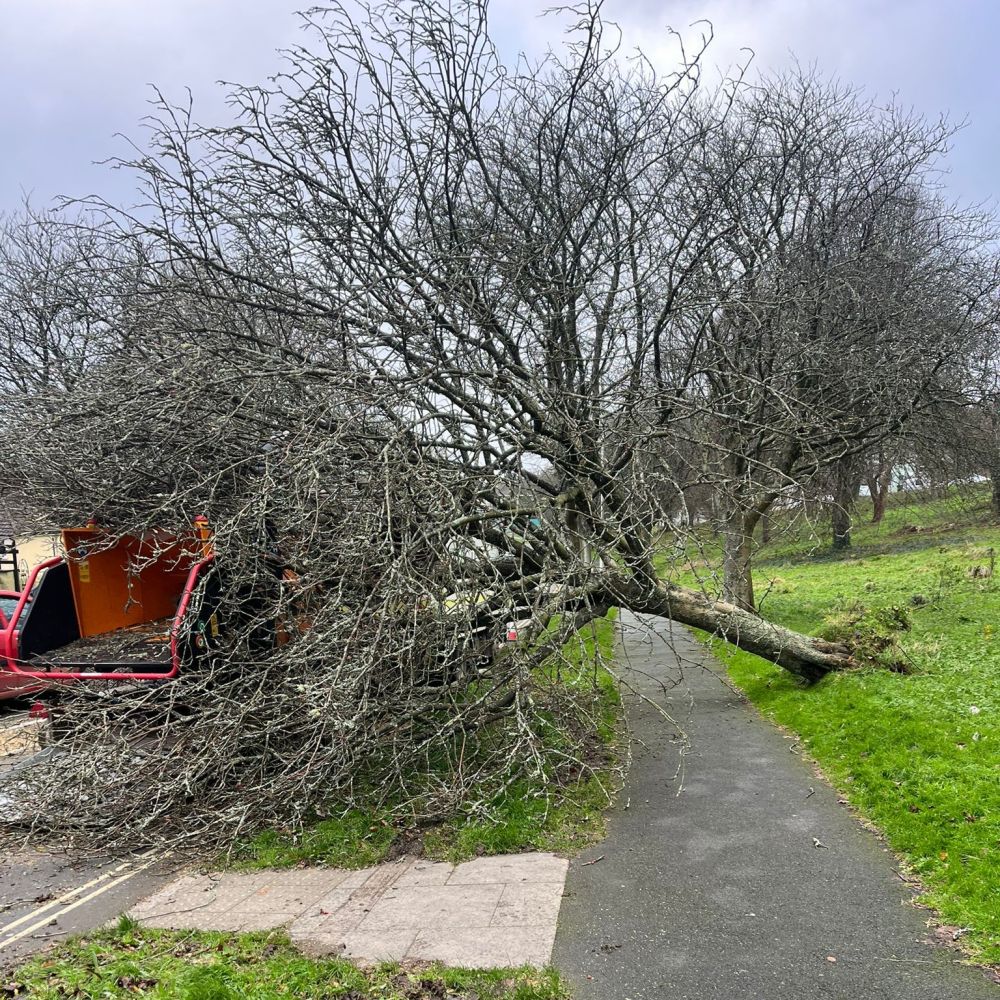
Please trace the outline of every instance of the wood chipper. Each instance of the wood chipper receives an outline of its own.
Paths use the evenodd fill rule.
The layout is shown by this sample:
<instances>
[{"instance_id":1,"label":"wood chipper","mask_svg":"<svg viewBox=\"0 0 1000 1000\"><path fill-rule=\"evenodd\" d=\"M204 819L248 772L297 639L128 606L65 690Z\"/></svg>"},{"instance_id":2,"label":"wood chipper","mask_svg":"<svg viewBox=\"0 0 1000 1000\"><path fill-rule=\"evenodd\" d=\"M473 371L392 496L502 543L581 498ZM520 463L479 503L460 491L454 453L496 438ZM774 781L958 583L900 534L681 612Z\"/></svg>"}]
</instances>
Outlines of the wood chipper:
<instances>
[{"instance_id":1,"label":"wood chipper","mask_svg":"<svg viewBox=\"0 0 1000 1000\"><path fill-rule=\"evenodd\" d=\"M212 535L206 519L198 518L191 532L182 537L161 532L105 540L96 524L61 532L66 556L44 561L32 572L12 614L0 654L5 669L40 680L57 681L81 679L134 680L165 680L174 677L182 667L208 654L219 627L216 619Z\"/></svg>"},{"instance_id":2,"label":"wood chipper","mask_svg":"<svg viewBox=\"0 0 1000 1000\"><path fill-rule=\"evenodd\" d=\"M137 536L109 537L94 524L61 532L66 556L42 562L30 575L0 646L0 668L51 687L67 681L166 682L219 650L220 627L253 624L246 629L247 653L266 652L311 627L309 615L296 615L292 601L290 617L270 621L262 612L264 591L228 592L224 600L208 519L198 518L189 533L174 535L158 530ZM427 640L430 655L420 670L420 683L448 684L455 670L485 669L502 646L517 639L515 619L525 617L527 607L496 606L496 596L490 592L464 592L437 599L429 595L406 613L412 624L414 615ZM261 550L261 561L274 587L296 586L297 574L272 551Z\"/></svg>"}]
</instances>

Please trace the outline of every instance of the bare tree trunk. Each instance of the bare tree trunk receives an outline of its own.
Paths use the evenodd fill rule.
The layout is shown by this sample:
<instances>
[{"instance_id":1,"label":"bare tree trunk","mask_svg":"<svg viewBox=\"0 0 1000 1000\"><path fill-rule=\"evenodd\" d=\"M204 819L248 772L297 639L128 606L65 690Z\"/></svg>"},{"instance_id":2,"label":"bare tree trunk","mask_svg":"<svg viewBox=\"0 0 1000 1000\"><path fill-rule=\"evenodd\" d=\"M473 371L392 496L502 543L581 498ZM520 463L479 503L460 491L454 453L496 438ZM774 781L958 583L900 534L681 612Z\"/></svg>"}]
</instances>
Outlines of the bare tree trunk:
<instances>
[{"instance_id":1,"label":"bare tree trunk","mask_svg":"<svg viewBox=\"0 0 1000 1000\"><path fill-rule=\"evenodd\" d=\"M891 480L891 464L883 470L880 469L875 478L868 479L868 485L873 505L872 524L880 524L884 517Z\"/></svg>"},{"instance_id":2,"label":"bare tree trunk","mask_svg":"<svg viewBox=\"0 0 1000 1000\"><path fill-rule=\"evenodd\" d=\"M851 527L851 518L849 508L841 500L835 499L833 505L831 514L832 528L832 545L835 550L843 550L851 547L850 531Z\"/></svg>"},{"instance_id":3,"label":"bare tree trunk","mask_svg":"<svg viewBox=\"0 0 1000 1000\"><path fill-rule=\"evenodd\" d=\"M832 534L832 542L834 550L842 550L851 547L851 515L860 492L861 474L857 471L854 461L842 459L835 466L835 474L833 504L831 510Z\"/></svg>"},{"instance_id":4,"label":"bare tree trunk","mask_svg":"<svg viewBox=\"0 0 1000 1000\"><path fill-rule=\"evenodd\" d=\"M740 648L775 663L809 683L819 680L829 672L857 667L858 663L845 645L802 635L725 601L713 601L692 590L659 582L640 592L634 580L622 581L619 593L615 596L608 595L608 603L619 603L635 612L656 615L720 636Z\"/></svg>"},{"instance_id":5,"label":"bare tree trunk","mask_svg":"<svg viewBox=\"0 0 1000 1000\"><path fill-rule=\"evenodd\" d=\"M867 483L873 506L872 523L879 524L883 520L892 478L893 459L886 456L884 451L880 448L878 454L878 460L874 469L874 474L869 473Z\"/></svg>"},{"instance_id":6,"label":"bare tree trunk","mask_svg":"<svg viewBox=\"0 0 1000 1000\"><path fill-rule=\"evenodd\" d=\"M1000 413L994 405L990 421L990 428L991 432L990 439L990 454L989 467L991 482L991 512L995 518L1000 519Z\"/></svg>"},{"instance_id":7,"label":"bare tree trunk","mask_svg":"<svg viewBox=\"0 0 1000 1000\"><path fill-rule=\"evenodd\" d=\"M878 488L873 494L873 509L872 524L880 524L884 517L887 498L887 489L883 488Z\"/></svg>"},{"instance_id":8,"label":"bare tree trunk","mask_svg":"<svg viewBox=\"0 0 1000 1000\"><path fill-rule=\"evenodd\" d=\"M723 596L724 600L746 611L754 612L755 604L752 574L753 532L760 515L755 511L736 509L730 512L722 526L723 544Z\"/></svg>"}]
</instances>

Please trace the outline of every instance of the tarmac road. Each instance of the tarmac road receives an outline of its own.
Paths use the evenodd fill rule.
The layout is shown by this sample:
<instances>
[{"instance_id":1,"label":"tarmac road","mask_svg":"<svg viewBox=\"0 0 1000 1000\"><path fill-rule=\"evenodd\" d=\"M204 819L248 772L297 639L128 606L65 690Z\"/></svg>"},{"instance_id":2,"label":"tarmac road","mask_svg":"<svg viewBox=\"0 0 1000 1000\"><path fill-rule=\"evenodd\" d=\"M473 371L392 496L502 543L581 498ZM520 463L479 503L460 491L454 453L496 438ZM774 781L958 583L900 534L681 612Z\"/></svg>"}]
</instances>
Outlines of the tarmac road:
<instances>
[{"instance_id":1,"label":"tarmac road","mask_svg":"<svg viewBox=\"0 0 1000 1000\"><path fill-rule=\"evenodd\" d=\"M569 977L576 1000L1000 1000L1000 990L980 970L960 964L960 953L928 942L928 913L912 905L910 888L899 878L893 855L839 803L837 794L790 747L792 742L721 681L722 667L686 631L658 621L655 636L625 631L617 666L631 684L677 720L669 723L650 703L628 697L636 751L627 786L611 816L607 839L570 865L552 963ZM680 728L687 732L688 744L676 738ZM892 720L873 719L872 725L892 725Z\"/></svg>"},{"instance_id":2,"label":"tarmac road","mask_svg":"<svg viewBox=\"0 0 1000 1000\"><path fill-rule=\"evenodd\" d=\"M28 846L0 862L0 968L9 968L28 955L66 936L90 930L114 920L141 899L158 890L177 870L177 860L151 851L124 858L96 857L80 858L34 849ZM46 762L48 751L39 752L25 713L6 712L0 720L0 799L6 782L15 781L20 770Z\"/></svg>"},{"instance_id":3,"label":"tarmac road","mask_svg":"<svg viewBox=\"0 0 1000 1000\"><path fill-rule=\"evenodd\" d=\"M169 860L152 853L141 854L125 859L76 860L71 857L27 849L4 861L0 867L0 967L9 967L29 954L61 938L93 929L114 920L137 902L161 888L173 871Z\"/></svg>"}]
</instances>

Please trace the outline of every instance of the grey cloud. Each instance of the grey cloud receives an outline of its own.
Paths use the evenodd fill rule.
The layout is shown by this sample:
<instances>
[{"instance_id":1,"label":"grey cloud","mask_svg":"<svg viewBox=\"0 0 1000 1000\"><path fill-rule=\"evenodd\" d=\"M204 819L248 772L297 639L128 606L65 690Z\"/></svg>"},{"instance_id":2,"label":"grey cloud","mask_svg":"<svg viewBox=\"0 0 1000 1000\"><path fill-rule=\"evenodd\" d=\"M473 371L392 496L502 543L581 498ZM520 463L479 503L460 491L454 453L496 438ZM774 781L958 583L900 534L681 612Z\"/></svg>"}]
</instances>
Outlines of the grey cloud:
<instances>
[{"instance_id":1,"label":"grey cloud","mask_svg":"<svg viewBox=\"0 0 1000 1000\"><path fill-rule=\"evenodd\" d=\"M307 4L297 0L0 0L0 125L4 154L0 159L0 210L16 207L25 188L42 204L58 193L80 194L95 190L113 197L129 197L132 181L91 163L125 149L112 135L120 131L141 139L140 118L146 113L150 82L158 84L174 99L183 99L185 85L194 91L198 115L209 120L226 114L217 79L256 82L279 67L275 50L302 38L294 10ZM625 46L640 45L666 68L677 52L665 29L668 24L694 37L691 22L704 17L715 23L716 38L707 60L726 69L741 60L740 47L754 48L758 70L788 65L791 53L884 97L893 92L925 113L949 112L957 120L969 115L970 125L956 140L949 186L954 195L979 200L994 197L994 164L1000 152L1000 128L993 46L1000 29L1000 9L990 0L957 0L945 7L936 0L838 0L837 4L797 0L607 0L604 13L622 25ZM510 53L524 48L535 55L561 38L564 19L539 16L548 4L537 0L503 0L491 6L491 18L499 43Z\"/></svg>"}]
</instances>

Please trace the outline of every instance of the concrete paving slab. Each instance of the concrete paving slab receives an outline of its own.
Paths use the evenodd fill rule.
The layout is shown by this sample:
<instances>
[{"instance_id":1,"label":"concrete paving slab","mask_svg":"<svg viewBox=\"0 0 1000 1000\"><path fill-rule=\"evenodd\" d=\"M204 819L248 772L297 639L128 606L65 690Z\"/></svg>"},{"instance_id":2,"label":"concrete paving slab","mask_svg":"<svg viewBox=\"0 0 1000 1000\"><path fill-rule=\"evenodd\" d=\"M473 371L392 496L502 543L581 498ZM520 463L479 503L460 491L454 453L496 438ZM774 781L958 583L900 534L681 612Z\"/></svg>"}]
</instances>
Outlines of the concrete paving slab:
<instances>
[{"instance_id":1,"label":"concrete paving slab","mask_svg":"<svg viewBox=\"0 0 1000 1000\"><path fill-rule=\"evenodd\" d=\"M402 961L408 956L417 934L416 930L401 931L397 930L384 932L357 930L343 936L343 948L341 955L363 964L390 961Z\"/></svg>"},{"instance_id":2,"label":"concrete paving slab","mask_svg":"<svg viewBox=\"0 0 1000 1000\"><path fill-rule=\"evenodd\" d=\"M503 893L504 885L496 883L470 886L432 886L392 889L377 902L359 925L360 930L420 929L437 930L467 927L488 927Z\"/></svg>"},{"instance_id":3,"label":"concrete paving slab","mask_svg":"<svg viewBox=\"0 0 1000 1000\"><path fill-rule=\"evenodd\" d=\"M243 932L271 930L280 926L280 921L269 914L247 914L234 909L219 913L207 913L191 912L186 915L171 914L152 918L142 921L149 926L157 928L180 930Z\"/></svg>"},{"instance_id":4,"label":"concrete paving slab","mask_svg":"<svg viewBox=\"0 0 1000 1000\"><path fill-rule=\"evenodd\" d=\"M531 853L516 855L502 855L483 857L459 864L448 880L448 885L471 885L489 883L564 883L569 861L549 853Z\"/></svg>"},{"instance_id":5,"label":"concrete paving slab","mask_svg":"<svg viewBox=\"0 0 1000 1000\"><path fill-rule=\"evenodd\" d=\"M325 934L331 936L351 932L367 915L371 908L371 899L355 899L353 889L341 887L323 896L297 917L291 929L293 940L297 936L308 937Z\"/></svg>"},{"instance_id":6,"label":"concrete paving slab","mask_svg":"<svg viewBox=\"0 0 1000 1000\"><path fill-rule=\"evenodd\" d=\"M231 921L223 921L223 915L264 885L272 877L270 873L263 874L185 875L136 905L130 912L134 917L151 926L164 928L235 929Z\"/></svg>"},{"instance_id":7,"label":"concrete paving slab","mask_svg":"<svg viewBox=\"0 0 1000 1000\"><path fill-rule=\"evenodd\" d=\"M44 723L40 720L18 720L6 725L0 726L0 757L17 757L39 751L40 746L39 739Z\"/></svg>"},{"instance_id":8,"label":"concrete paving slab","mask_svg":"<svg viewBox=\"0 0 1000 1000\"><path fill-rule=\"evenodd\" d=\"M282 912L265 912L243 913L237 908L223 915L225 926L204 929L211 929L224 930L243 933L258 932L273 930L290 925L296 915Z\"/></svg>"},{"instance_id":9,"label":"concrete paving slab","mask_svg":"<svg viewBox=\"0 0 1000 1000\"><path fill-rule=\"evenodd\" d=\"M437 886L446 884L456 867L452 864L441 862L418 861L403 875L394 882L395 886L400 887L423 886Z\"/></svg>"},{"instance_id":10,"label":"concrete paving slab","mask_svg":"<svg viewBox=\"0 0 1000 1000\"><path fill-rule=\"evenodd\" d=\"M502 894L490 922L490 927L555 926L562 901L563 883L523 883L504 885Z\"/></svg>"},{"instance_id":11,"label":"concrete paving slab","mask_svg":"<svg viewBox=\"0 0 1000 1000\"><path fill-rule=\"evenodd\" d=\"M510 968L526 965L541 967L550 963L555 930L554 926L501 927L452 929L446 936L427 930L419 932L405 956L409 960L434 961L450 965L477 968Z\"/></svg>"},{"instance_id":12,"label":"concrete paving slab","mask_svg":"<svg viewBox=\"0 0 1000 1000\"><path fill-rule=\"evenodd\" d=\"M290 872L270 873L271 877L265 884L255 890L241 902L241 906L297 916L307 907L319 898L328 895L339 887L347 873L334 869L317 868Z\"/></svg>"},{"instance_id":13,"label":"concrete paving slab","mask_svg":"<svg viewBox=\"0 0 1000 1000\"><path fill-rule=\"evenodd\" d=\"M345 887L354 888L364 888L369 882L368 889L377 891L379 886L386 882L391 883L408 871L413 863L412 859L403 858L390 863L345 872L345 876L340 884Z\"/></svg>"},{"instance_id":14,"label":"concrete paving slab","mask_svg":"<svg viewBox=\"0 0 1000 1000\"><path fill-rule=\"evenodd\" d=\"M287 927L292 942L308 956L341 955L365 962L408 959L441 961L447 964L499 967L549 963L567 863L549 854L481 858L460 866L408 858L356 872L320 868L240 874L185 876L133 909L134 916L151 926L242 931Z\"/></svg>"},{"instance_id":15,"label":"concrete paving slab","mask_svg":"<svg viewBox=\"0 0 1000 1000\"><path fill-rule=\"evenodd\" d=\"M357 888L361 886L372 876L379 872L381 866L372 866L364 868L346 871L345 876L340 885L349 888Z\"/></svg>"}]
</instances>

